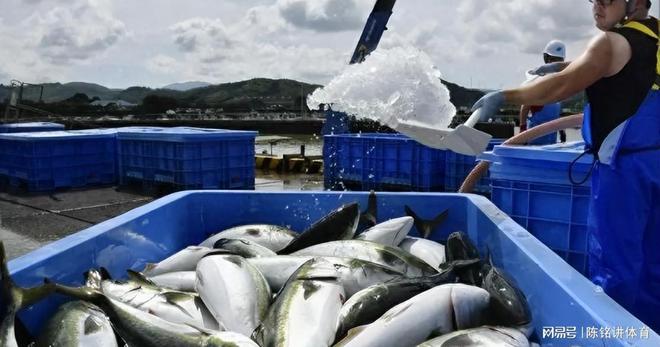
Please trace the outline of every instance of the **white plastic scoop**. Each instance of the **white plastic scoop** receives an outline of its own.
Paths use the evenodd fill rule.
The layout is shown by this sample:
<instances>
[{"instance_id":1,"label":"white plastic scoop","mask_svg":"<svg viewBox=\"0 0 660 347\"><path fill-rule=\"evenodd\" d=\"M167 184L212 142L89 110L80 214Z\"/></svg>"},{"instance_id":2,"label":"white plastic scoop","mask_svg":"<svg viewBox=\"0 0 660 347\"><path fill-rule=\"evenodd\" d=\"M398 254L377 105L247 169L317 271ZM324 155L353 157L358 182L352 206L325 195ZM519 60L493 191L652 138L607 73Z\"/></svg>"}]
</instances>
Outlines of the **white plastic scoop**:
<instances>
[{"instance_id":1,"label":"white plastic scoop","mask_svg":"<svg viewBox=\"0 0 660 347\"><path fill-rule=\"evenodd\" d=\"M409 120L401 120L391 119L388 125L397 131L410 137L420 143L429 147L439 149L447 149L460 154L475 156L481 154L487 147L492 136L488 134L473 128L479 119L480 110L476 110L465 123L460 125L456 129L442 128L433 128L421 123Z\"/></svg>"}]
</instances>

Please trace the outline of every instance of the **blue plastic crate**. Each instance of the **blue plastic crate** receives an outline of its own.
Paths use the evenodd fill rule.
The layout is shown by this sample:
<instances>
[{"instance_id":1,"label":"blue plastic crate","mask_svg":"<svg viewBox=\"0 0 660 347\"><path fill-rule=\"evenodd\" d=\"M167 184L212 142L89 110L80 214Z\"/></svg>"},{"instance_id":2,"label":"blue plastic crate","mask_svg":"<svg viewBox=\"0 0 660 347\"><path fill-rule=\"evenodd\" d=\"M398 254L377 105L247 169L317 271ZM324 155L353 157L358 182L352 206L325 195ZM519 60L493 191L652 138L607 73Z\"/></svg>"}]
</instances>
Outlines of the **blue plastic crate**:
<instances>
[{"instance_id":1,"label":"blue plastic crate","mask_svg":"<svg viewBox=\"0 0 660 347\"><path fill-rule=\"evenodd\" d=\"M492 153L483 157L491 161L490 173L492 186L491 200L501 209L580 272L586 275L588 270L588 247L587 220L590 192L589 179L582 185L572 185L568 176L569 164L581 154L583 145L579 143L569 143L537 147L511 146L496 146ZM576 179L587 177L591 164L591 157L584 157L575 164L573 170Z\"/></svg>"},{"instance_id":2,"label":"blue plastic crate","mask_svg":"<svg viewBox=\"0 0 660 347\"><path fill-rule=\"evenodd\" d=\"M182 127L168 128L146 127L131 127L118 129L119 165L121 184L137 181L142 181L148 184L169 184L181 189L253 189L255 176L254 157L254 143L257 132Z\"/></svg>"},{"instance_id":3,"label":"blue plastic crate","mask_svg":"<svg viewBox=\"0 0 660 347\"><path fill-rule=\"evenodd\" d=\"M0 124L0 133L12 133L33 132L54 131L63 130L66 128L63 124L47 122L30 122L28 123L16 123Z\"/></svg>"},{"instance_id":4,"label":"blue plastic crate","mask_svg":"<svg viewBox=\"0 0 660 347\"><path fill-rule=\"evenodd\" d=\"M445 151L428 148L403 135L397 134L363 133L355 134L325 135L324 140L324 179L325 187L329 189L376 190L440 191L443 187L443 180Z\"/></svg>"},{"instance_id":5,"label":"blue plastic crate","mask_svg":"<svg viewBox=\"0 0 660 347\"><path fill-rule=\"evenodd\" d=\"M451 192L457 192L465 179L477 163L477 157L459 154L451 151L446 151L446 158L444 178L445 178L444 185L446 191ZM483 176L474 187L474 192L488 194L490 193L490 180L488 175ZM503 143L506 139L492 139L489 143L487 150L491 150L496 145Z\"/></svg>"},{"instance_id":6,"label":"blue plastic crate","mask_svg":"<svg viewBox=\"0 0 660 347\"><path fill-rule=\"evenodd\" d=\"M94 130L60 131L0 134L0 174L6 177L11 187L24 188L29 191L48 191L60 188L81 187L88 185L115 183L117 179L116 160L116 131L109 129L94 129Z\"/></svg>"},{"instance_id":7,"label":"blue plastic crate","mask_svg":"<svg viewBox=\"0 0 660 347\"><path fill-rule=\"evenodd\" d=\"M368 192L248 192L226 191L193 191L176 193L155 201L44 247L10 262L9 267L14 280L21 286L34 286L42 283L45 277L68 285L81 285L83 281L81 274L91 268L105 267L117 279L125 278L127 268L141 270L147 262L157 262L189 245L198 243L212 233L237 225L252 223L269 223L288 226L297 231L303 230L316 220L342 204L357 201L364 207L368 201ZM647 339L625 337L599 340L587 338L583 329L606 327L642 327L643 323L636 319L521 227L501 212L487 199L473 195L433 193L379 193L379 221L404 215L404 205L409 205L422 216L429 218L445 208L449 209L448 218L433 237L439 241L455 230L465 230L484 253L489 248L493 263L505 270L517 283L528 299L533 317L534 337L543 345L555 345L660 346L660 337L651 330ZM54 296L23 311L18 315L32 333L37 332L65 298ZM542 335L545 327L576 327L576 339L557 339Z\"/></svg>"}]
</instances>

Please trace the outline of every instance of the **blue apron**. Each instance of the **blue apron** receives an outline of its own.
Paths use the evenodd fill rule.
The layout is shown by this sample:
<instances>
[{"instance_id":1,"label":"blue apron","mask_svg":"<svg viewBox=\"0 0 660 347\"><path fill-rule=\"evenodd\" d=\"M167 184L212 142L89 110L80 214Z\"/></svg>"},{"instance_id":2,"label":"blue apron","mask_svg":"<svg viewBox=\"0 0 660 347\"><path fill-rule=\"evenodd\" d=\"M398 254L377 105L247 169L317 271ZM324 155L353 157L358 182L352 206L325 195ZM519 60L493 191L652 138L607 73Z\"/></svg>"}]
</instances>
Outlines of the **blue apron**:
<instances>
[{"instance_id":1,"label":"blue apron","mask_svg":"<svg viewBox=\"0 0 660 347\"><path fill-rule=\"evenodd\" d=\"M606 138L597 154L597 160L592 177L592 190L588 220L589 242L589 269L591 281L602 287L608 295L654 330L660 333L660 232L660 92L651 90L636 113L612 131ZM588 104L584 113L583 135L588 151L592 145L590 124L592 115Z\"/></svg>"},{"instance_id":2,"label":"blue apron","mask_svg":"<svg viewBox=\"0 0 660 347\"><path fill-rule=\"evenodd\" d=\"M532 114L532 117L529 118L527 122L527 127L528 129L559 118L561 111L561 103L552 103L546 105L539 111ZM530 144L536 145L540 145L553 144L557 142L557 135L555 131L554 133L543 136L532 141Z\"/></svg>"}]
</instances>

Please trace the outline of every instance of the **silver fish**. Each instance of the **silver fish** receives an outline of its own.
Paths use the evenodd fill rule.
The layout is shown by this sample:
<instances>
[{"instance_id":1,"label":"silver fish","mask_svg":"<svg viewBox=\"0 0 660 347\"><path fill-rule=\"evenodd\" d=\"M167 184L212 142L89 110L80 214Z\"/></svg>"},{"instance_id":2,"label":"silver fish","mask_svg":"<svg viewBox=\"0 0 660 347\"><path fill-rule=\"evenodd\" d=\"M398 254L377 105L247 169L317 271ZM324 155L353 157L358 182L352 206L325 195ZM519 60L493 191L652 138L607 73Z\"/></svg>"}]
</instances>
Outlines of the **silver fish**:
<instances>
[{"instance_id":1,"label":"silver fish","mask_svg":"<svg viewBox=\"0 0 660 347\"><path fill-rule=\"evenodd\" d=\"M445 247L438 243L427 239L412 237L407 237L397 246L400 248L421 259L438 271L440 271L440 264L445 263Z\"/></svg>"},{"instance_id":2,"label":"silver fish","mask_svg":"<svg viewBox=\"0 0 660 347\"><path fill-rule=\"evenodd\" d=\"M143 271L144 275L150 277L170 272L189 271L195 271L197 263L205 256L211 253L229 253L228 251L218 250L209 247L189 246L156 264L148 263Z\"/></svg>"},{"instance_id":3,"label":"silver fish","mask_svg":"<svg viewBox=\"0 0 660 347\"><path fill-rule=\"evenodd\" d=\"M106 279L99 282L96 270L92 270L88 272L87 287L98 289L107 297L129 305L142 311L150 313L173 323L188 324L214 330L221 330L219 324L196 293L179 292L158 287L139 273L128 270L129 280L124 283Z\"/></svg>"},{"instance_id":4,"label":"silver fish","mask_svg":"<svg viewBox=\"0 0 660 347\"><path fill-rule=\"evenodd\" d=\"M279 294L261 325L254 332L252 337L261 347L311 347L324 347L329 346L334 342L337 315L346 298L343 288L338 279L338 275L333 264L322 259L312 259L299 268Z\"/></svg>"},{"instance_id":5,"label":"silver fish","mask_svg":"<svg viewBox=\"0 0 660 347\"><path fill-rule=\"evenodd\" d=\"M433 334L445 334L460 329L471 328L480 325L484 312L489 304L489 293L480 288L461 284L446 284L428 290L390 309L376 321L368 325L351 329L346 337L334 346L349 347L384 346L399 347L412 346L423 342Z\"/></svg>"},{"instance_id":6,"label":"silver fish","mask_svg":"<svg viewBox=\"0 0 660 347\"><path fill-rule=\"evenodd\" d=\"M402 273L390 268L376 263L354 258L326 257L319 257L333 264L338 272L338 277L346 292L347 297L351 296L355 293L373 284L405 277ZM272 291L276 292L280 290L291 276L306 262L314 258L313 256L278 256L276 257L252 258L246 260L255 266L264 276L268 282Z\"/></svg>"},{"instance_id":7,"label":"silver fish","mask_svg":"<svg viewBox=\"0 0 660 347\"><path fill-rule=\"evenodd\" d=\"M262 246L255 242L249 240L243 239L220 239L214 244L214 248L219 249L219 248L228 250L246 258L263 257L276 256L277 254L268 248Z\"/></svg>"},{"instance_id":8,"label":"silver fish","mask_svg":"<svg viewBox=\"0 0 660 347\"><path fill-rule=\"evenodd\" d=\"M530 344L526 336L518 330L512 328L500 327L484 326L482 327L457 331L443 335L420 344L416 347L488 347L492 346L511 347L528 347Z\"/></svg>"},{"instance_id":9,"label":"silver fish","mask_svg":"<svg viewBox=\"0 0 660 347\"><path fill-rule=\"evenodd\" d=\"M352 239L358 226L360 216L360 212L357 203L352 203L340 207L334 210L321 219L317 221L307 229L301 233L283 249L279 250L277 254L289 254L314 245L330 241Z\"/></svg>"},{"instance_id":10,"label":"silver fish","mask_svg":"<svg viewBox=\"0 0 660 347\"><path fill-rule=\"evenodd\" d=\"M200 246L212 248L217 241L224 238L229 239L242 239L254 242L275 252L279 251L288 245L297 235L295 232L285 227L275 225L263 224L252 224L248 225L243 225L224 230L210 237L201 243Z\"/></svg>"},{"instance_id":11,"label":"silver fish","mask_svg":"<svg viewBox=\"0 0 660 347\"><path fill-rule=\"evenodd\" d=\"M147 278L157 286L162 288L167 289L178 291L189 292L195 292L195 287L196 275L195 271L181 271L177 272L171 272L158 275L151 277Z\"/></svg>"},{"instance_id":12,"label":"silver fish","mask_svg":"<svg viewBox=\"0 0 660 347\"><path fill-rule=\"evenodd\" d=\"M218 332L189 325L173 323L113 299L109 298L97 290L87 287L75 288L57 285L57 291L62 294L94 303L103 309L110 319L114 327L129 346L152 347L174 346L181 347L223 347L227 346L258 347L255 343L248 338L237 333L225 332Z\"/></svg>"},{"instance_id":13,"label":"silver fish","mask_svg":"<svg viewBox=\"0 0 660 347\"><path fill-rule=\"evenodd\" d=\"M267 282L261 273L243 258L239 256L208 256L199 262L196 272L197 276L196 289L202 299L218 322L227 330L249 335L261 323L267 312L271 298L271 292Z\"/></svg>"},{"instance_id":14,"label":"silver fish","mask_svg":"<svg viewBox=\"0 0 660 347\"><path fill-rule=\"evenodd\" d=\"M398 246L408 234L413 225L414 219L411 217L406 216L389 220L378 224L366 230L354 238L354 239L371 241L391 246Z\"/></svg>"},{"instance_id":15,"label":"silver fish","mask_svg":"<svg viewBox=\"0 0 660 347\"><path fill-rule=\"evenodd\" d=\"M63 304L47 323L44 327L41 334L36 341L36 347L48 347L52 346L63 347L82 347L86 346L107 347L118 347L117 339L110 323L109 319L101 309L90 303L82 301L74 301Z\"/></svg>"},{"instance_id":16,"label":"silver fish","mask_svg":"<svg viewBox=\"0 0 660 347\"><path fill-rule=\"evenodd\" d=\"M318 256L351 257L372 262L389 267L404 274L409 277L415 277L436 274L436 270L422 260L396 247L384 245L375 242L359 240L344 240L328 242L310 247L291 254L297 256Z\"/></svg>"}]
</instances>

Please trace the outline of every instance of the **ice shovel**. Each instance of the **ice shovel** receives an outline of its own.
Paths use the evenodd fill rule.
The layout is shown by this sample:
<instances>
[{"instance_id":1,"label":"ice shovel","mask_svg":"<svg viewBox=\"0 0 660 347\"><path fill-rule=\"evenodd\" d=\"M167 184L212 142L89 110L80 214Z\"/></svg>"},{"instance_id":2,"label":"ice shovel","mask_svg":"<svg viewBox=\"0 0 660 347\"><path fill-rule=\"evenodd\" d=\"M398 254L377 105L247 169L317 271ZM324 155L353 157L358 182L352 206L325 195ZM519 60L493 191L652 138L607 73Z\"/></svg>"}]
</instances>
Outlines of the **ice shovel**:
<instances>
[{"instance_id":1,"label":"ice shovel","mask_svg":"<svg viewBox=\"0 0 660 347\"><path fill-rule=\"evenodd\" d=\"M454 129L444 128L433 128L421 123L410 120L397 120L393 122L395 124L388 124L397 131L410 137L420 143L429 147L439 149L447 149L460 154L474 156L481 154L486 148L492 136L488 134L473 128L479 119L480 109L474 111L467 121Z\"/></svg>"}]
</instances>

